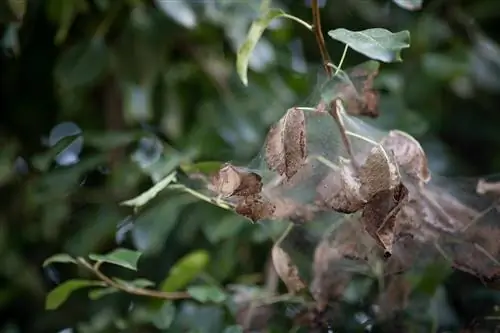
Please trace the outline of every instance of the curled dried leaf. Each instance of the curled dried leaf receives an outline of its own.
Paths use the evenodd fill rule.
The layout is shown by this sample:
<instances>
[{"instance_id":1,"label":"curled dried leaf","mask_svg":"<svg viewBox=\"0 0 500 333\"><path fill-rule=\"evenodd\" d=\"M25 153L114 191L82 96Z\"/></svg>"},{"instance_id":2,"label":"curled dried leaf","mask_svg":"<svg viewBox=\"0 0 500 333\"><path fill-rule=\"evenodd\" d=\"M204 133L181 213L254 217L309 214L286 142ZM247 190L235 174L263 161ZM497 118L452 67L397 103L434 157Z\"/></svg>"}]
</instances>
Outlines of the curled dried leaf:
<instances>
[{"instance_id":1,"label":"curled dried leaf","mask_svg":"<svg viewBox=\"0 0 500 333\"><path fill-rule=\"evenodd\" d=\"M275 244L272 249L272 258L274 267L277 273L280 277L287 287L289 292L296 293L307 287L302 279L300 278L298 269L292 261L290 257L282 248Z\"/></svg>"},{"instance_id":2,"label":"curled dried leaf","mask_svg":"<svg viewBox=\"0 0 500 333\"><path fill-rule=\"evenodd\" d=\"M287 178L290 178L302 167L307 155L306 146L305 119L304 112L296 108L293 108L288 110L278 123L272 126L268 133L265 144L265 159L270 169L277 172L281 175L286 175Z\"/></svg>"},{"instance_id":3,"label":"curled dried leaf","mask_svg":"<svg viewBox=\"0 0 500 333\"><path fill-rule=\"evenodd\" d=\"M500 182L488 182L484 179L480 179L477 184L476 191L479 194L484 194L491 193L496 195L500 195Z\"/></svg>"},{"instance_id":4,"label":"curled dried leaf","mask_svg":"<svg viewBox=\"0 0 500 333\"><path fill-rule=\"evenodd\" d=\"M390 160L385 150L380 146L374 146L360 169L359 176L361 185L360 190L363 197L368 200L377 193L395 188L400 181L399 171L395 163Z\"/></svg>"},{"instance_id":5,"label":"curled dried leaf","mask_svg":"<svg viewBox=\"0 0 500 333\"><path fill-rule=\"evenodd\" d=\"M318 204L338 212L345 213L352 213L358 211L364 206L365 202L360 192L360 184L352 164L345 160L340 160L340 165L339 169L331 172L320 182L316 189L318 196Z\"/></svg>"},{"instance_id":6,"label":"curled dried leaf","mask_svg":"<svg viewBox=\"0 0 500 333\"><path fill-rule=\"evenodd\" d=\"M261 177L256 173L247 171L241 168L238 168L230 164L225 164L212 179L212 186L215 192L225 197L234 196L245 196L257 194L262 190L262 184Z\"/></svg>"},{"instance_id":7,"label":"curled dried leaf","mask_svg":"<svg viewBox=\"0 0 500 333\"><path fill-rule=\"evenodd\" d=\"M397 163L400 167L408 176L426 183L431 179L431 176L426 155L423 149L418 141L407 133L397 130L392 130L381 142L382 146L388 151L392 151L395 159Z\"/></svg>"},{"instance_id":8,"label":"curled dried leaf","mask_svg":"<svg viewBox=\"0 0 500 333\"><path fill-rule=\"evenodd\" d=\"M262 220L273 218L272 217L275 210L275 206L270 202L259 195L254 195L245 197L236 204L235 212L255 222Z\"/></svg>"}]
</instances>

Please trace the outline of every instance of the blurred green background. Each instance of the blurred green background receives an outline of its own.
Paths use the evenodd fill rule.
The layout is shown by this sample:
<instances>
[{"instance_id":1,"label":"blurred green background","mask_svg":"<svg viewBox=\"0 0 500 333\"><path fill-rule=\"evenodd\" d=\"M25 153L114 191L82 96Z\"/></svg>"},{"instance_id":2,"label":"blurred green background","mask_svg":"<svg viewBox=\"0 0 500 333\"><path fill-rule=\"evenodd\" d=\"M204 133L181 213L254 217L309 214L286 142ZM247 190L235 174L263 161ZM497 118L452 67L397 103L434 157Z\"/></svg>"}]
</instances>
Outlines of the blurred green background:
<instances>
[{"instance_id":1,"label":"blurred green background","mask_svg":"<svg viewBox=\"0 0 500 333\"><path fill-rule=\"evenodd\" d=\"M118 203L141 193L174 169L209 168L212 164L195 165L202 161L247 163L258 153L268 129L290 107L306 101L322 78L319 53L312 33L290 20L276 20L263 36L250 61L249 87L244 87L235 72L235 52L245 38L250 22L258 16L259 1L218 0L119 0L3 0L0 5L2 46L1 62L0 161L0 280L0 332L219 332L241 321L241 315L218 305L205 305L190 301L175 302L175 309L151 310L150 300L119 293L91 302L84 292L76 292L59 310L44 311L45 294L63 280L91 275L75 266L55 264L42 269L42 261L59 251L77 255L108 252L118 246L137 249L144 253L137 274L117 269L108 272L122 278L144 277L160 284L180 258L195 251L205 251L209 258L197 280L236 287L240 294L271 284L269 230L185 194L169 192L160 195L138 215ZM394 32L407 29L411 32L411 48L403 52L404 63L383 65L376 85L382 92L381 117L374 122L383 129L398 128L415 136L424 146L434 172L452 176L473 176L498 172L500 165L500 37L496 24L500 18L499 0L428 0L420 11L408 11L389 0L322 0L322 19L324 31L342 27L355 31L380 26ZM499 293L485 288L479 280L457 273L443 282L448 316L439 323L453 329L489 315L500 300ZM266 316L272 316L272 332L289 332L293 325L289 317L290 307L265 310L258 321L267 322ZM312 18L308 0L284 0L273 4L307 21ZM327 38L327 46L335 62L340 58L344 45ZM350 51L343 67L348 67L366 60L362 56Z\"/></svg>"}]
</instances>

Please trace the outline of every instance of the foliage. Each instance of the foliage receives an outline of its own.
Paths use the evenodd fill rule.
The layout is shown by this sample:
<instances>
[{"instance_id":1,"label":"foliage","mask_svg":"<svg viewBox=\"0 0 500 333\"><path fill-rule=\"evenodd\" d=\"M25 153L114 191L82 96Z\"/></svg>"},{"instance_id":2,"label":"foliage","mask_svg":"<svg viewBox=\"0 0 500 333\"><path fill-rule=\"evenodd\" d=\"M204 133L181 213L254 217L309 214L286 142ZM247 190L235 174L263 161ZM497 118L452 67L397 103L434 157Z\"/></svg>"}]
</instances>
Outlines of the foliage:
<instances>
[{"instance_id":1,"label":"foliage","mask_svg":"<svg viewBox=\"0 0 500 333\"><path fill-rule=\"evenodd\" d=\"M0 214L3 287L0 294L5 332L54 332L72 328L77 332L146 331L241 332L243 326L267 325L271 332L288 332L301 324L294 313L310 295L287 295L273 272L270 249L286 225L253 224L228 210L224 202L211 199L203 185L206 177L218 169L224 160L243 166L257 155L270 125L282 117L286 109L316 95L321 56L309 23L312 1L263 2L261 6L239 1L177 1L36 0L2 2L2 95L0 169L0 191L4 194ZM490 23L496 20L497 1L481 0L473 3L404 1L349 0L343 5L328 0L321 9L323 30L328 31L326 45L336 64L346 69L370 58L393 64L382 64L374 87L380 90L380 115L373 123L383 129L399 128L416 137L423 145L433 172L466 175L493 173L500 165L496 101L499 88L499 47ZM423 316L411 325L453 330L478 322L482 325L495 325L488 319L499 300L499 294L465 273L442 271L438 265L414 273L411 311ZM371 284L361 279L347 296L354 298L369 292ZM344 306L341 314L355 325L361 321L354 306ZM430 299L434 317L421 310Z\"/></svg>"}]
</instances>

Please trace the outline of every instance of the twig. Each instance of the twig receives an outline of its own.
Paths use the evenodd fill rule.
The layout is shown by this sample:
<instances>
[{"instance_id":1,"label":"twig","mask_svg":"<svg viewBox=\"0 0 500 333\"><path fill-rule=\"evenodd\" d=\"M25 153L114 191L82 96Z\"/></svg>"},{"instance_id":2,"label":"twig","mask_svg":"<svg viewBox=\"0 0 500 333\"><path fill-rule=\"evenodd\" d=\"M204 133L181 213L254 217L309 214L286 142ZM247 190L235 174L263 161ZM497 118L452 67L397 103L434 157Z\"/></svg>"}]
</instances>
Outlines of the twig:
<instances>
[{"instance_id":1,"label":"twig","mask_svg":"<svg viewBox=\"0 0 500 333\"><path fill-rule=\"evenodd\" d=\"M112 287L134 295L145 296L162 299L169 300L187 299L192 297L186 292L164 292L156 290L152 290L140 288L130 285L125 285L118 283L102 273L99 269L101 263L97 262L96 264L92 265L80 256L77 260L80 264L94 273L98 278L104 282L110 287Z\"/></svg>"},{"instance_id":2,"label":"twig","mask_svg":"<svg viewBox=\"0 0 500 333\"><path fill-rule=\"evenodd\" d=\"M313 29L322 59L325 70L330 79L335 75L337 75L344 60L347 52L347 47L345 48L339 65L334 73L330 63L332 63L327 49L322 31L318 0L312 0L311 4L313 20ZM329 113L334 119L339 129L343 143L350 158L356 173L359 169L358 165L354 157L350 143L346 133L346 130L340 118L340 117L337 105L337 99L326 105L323 100L317 108L319 110L323 110L327 108Z\"/></svg>"},{"instance_id":3,"label":"twig","mask_svg":"<svg viewBox=\"0 0 500 333\"><path fill-rule=\"evenodd\" d=\"M322 31L321 24L320 13L319 9L318 0L312 0L311 2L313 21L313 29L322 59L325 70L329 77L331 78L333 74L332 69L328 65L331 61L326 46Z\"/></svg>"}]
</instances>

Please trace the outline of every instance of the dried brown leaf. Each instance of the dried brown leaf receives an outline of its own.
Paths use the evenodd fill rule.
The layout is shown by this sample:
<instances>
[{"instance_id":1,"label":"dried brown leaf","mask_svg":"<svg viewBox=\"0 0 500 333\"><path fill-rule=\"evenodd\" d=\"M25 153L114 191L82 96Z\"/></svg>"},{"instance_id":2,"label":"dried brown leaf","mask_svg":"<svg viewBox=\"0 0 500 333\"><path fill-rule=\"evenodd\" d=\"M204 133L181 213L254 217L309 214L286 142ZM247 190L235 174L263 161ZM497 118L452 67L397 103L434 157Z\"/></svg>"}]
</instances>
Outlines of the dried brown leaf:
<instances>
[{"instance_id":1,"label":"dried brown leaf","mask_svg":"<svg viewBox=\"0 0 500 333\"><path fill-rule=\"evenodd\" d=\"M360 192L360 184L355 172L354 167L346 160L340 160L340 166L339 170L332 171L319 183L316 189L318 196L318 205L323 206L338 212L345 213L352 213L358 211L364 206L365 202Z\"/></svg>"},{"instance_id":2,"label":"dried brown leaf","mask_svg":"<svg viewBox=\"0 0 500 333\"><path fill-rule=\"evenodd\" d=\"M381 142L382 146L389 152L392 152L397 163L404 172L411 177L426 183L430 180L431 176L426 155L423 149L418 141L407 133L397 130L392 130Z\"/></svg>"},{"instance_id":3,"label":"dried brown leaf","mask_svg":"<svg viewBox=\"0 0 500 333\"><path fill-rule=\"evenodd\" d=\"M212 179L212 186L215 192L225 197L234 196L247 196L256 194L260 192L262 188L262 183L261 178L258 174L244 170L244 169L236 167L230 164L225 164Z\"/></svg>"},{"instance_id":4,"label":"dried brown leaf","mask_svg":"<svg viewBox=\"0 0 500 333\"><path fill-rule=\"evenodd\" d=\"M306 285L299 275L298 269L292 261L290 257L282 248L275 244L272 249L272 258L274 267L277 273L281 279L287 287L289 292L296 293L307 287Z\"/></svg>"},{"instance_id":5,"label":"dried brown leaf","mask_svg":"<svg viewBox=\"0 0 500 333\"><path fill-rule=\"evenodd\" d=\"M400 181L399 171L396 165L389 158L389 157L383 148L379 146L374 146L370 153L361 167L359 173L359 177L361 185L360 189L361 195L367 200L371 200L369 199L379 192L392 189L396 187Z\"/></svg>"},{"instance_id":6,"label":"dried brown leaf","mask_svg":"<svg viewBox=\"0 0 500 333\"><path fill-rule=\"evenodd\" d=\"M235 210L237 213L248 218L254 222L258 221L272 218L275 210L275 206L270 202L259 195L254 195L245 197L237 203Z\"/></svg>"},{"instance_id":7,"label":"dried brown leaf","mask_svg":"<svg viewBox=\"0 0 500 333\"><path fill-rule=\"evenodd\" d=\"M305 119L304 112L296 108L293 108L288 110L278 123L272 126L267 135L265 146L265 159L270 169L277 172L281 175L286 175L287 178L290 178L302 167L307 155L306 146Z\"/></svg>"}]
</instances>

